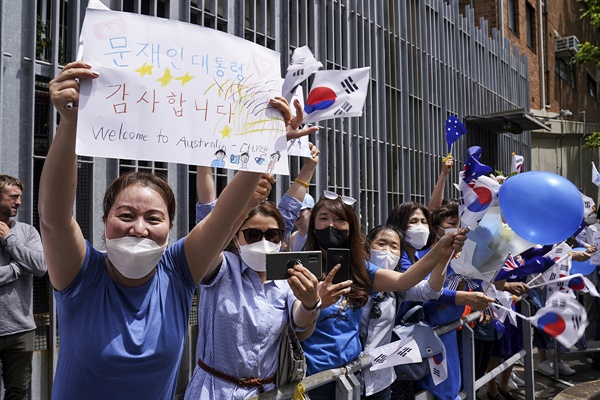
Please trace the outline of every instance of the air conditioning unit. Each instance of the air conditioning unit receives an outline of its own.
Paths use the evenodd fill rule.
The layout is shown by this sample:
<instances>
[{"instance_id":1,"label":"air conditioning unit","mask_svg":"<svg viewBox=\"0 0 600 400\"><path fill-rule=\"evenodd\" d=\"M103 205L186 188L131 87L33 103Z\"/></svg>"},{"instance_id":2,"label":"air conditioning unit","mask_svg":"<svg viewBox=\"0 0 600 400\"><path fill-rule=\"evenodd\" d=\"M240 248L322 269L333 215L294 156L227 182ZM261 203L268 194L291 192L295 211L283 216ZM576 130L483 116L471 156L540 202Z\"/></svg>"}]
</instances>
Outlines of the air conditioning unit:
<instances>
[{"instance_id":1,"label":"air conditioning unit","mask_svg":"<svg viewBox=\"0 0 600 400\"><path fill-rule=\"evenodd\" d=\"M576 36L572 35L572 36L556 38L555 43L555 54L557 58L567 59L572 57L578 52L579 42Z\"/></svg>"}]
</instances>

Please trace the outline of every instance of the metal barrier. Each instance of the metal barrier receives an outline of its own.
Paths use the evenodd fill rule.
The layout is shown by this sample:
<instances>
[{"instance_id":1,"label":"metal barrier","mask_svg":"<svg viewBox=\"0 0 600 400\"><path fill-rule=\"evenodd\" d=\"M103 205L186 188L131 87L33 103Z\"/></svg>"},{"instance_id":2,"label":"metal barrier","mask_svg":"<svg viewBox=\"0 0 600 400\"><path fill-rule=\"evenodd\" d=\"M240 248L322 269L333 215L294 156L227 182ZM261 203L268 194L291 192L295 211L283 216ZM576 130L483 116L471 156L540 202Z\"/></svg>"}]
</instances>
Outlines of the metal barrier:
<instances>
[{"instance_id":1,"label":"metal barrier","mask_svg":"<svg viewBox=\"0 0 600 400\"><path fill-rule=\"evenodd\" d=\"M523 343L524 349L511 357L479 379L475 380L474 330L467 324L480 318L481 312L474 312L448 324L438 326L433 329L438 336L456 329L462 325L462 374L463 390L458 394L461 399L475 400L477 390L486 384L522 358L525 371L524 375L526 400L535 400L532 337L531 324L523 319ZM301 381L306 391L316 388L331 382L337 381L335 400L359 400L362 393L362 387L354 373L371 366L371 361L369 355L363 355L357 359L344 366L323 371L305 378ZM254 400L271 400L290 399L296 392L298 383L293 383L250 398ZM532 315L528 301L521 301L521 313L527 317ZM419 398L433 398L421 393Z\"/></svg>"}]
</instances>

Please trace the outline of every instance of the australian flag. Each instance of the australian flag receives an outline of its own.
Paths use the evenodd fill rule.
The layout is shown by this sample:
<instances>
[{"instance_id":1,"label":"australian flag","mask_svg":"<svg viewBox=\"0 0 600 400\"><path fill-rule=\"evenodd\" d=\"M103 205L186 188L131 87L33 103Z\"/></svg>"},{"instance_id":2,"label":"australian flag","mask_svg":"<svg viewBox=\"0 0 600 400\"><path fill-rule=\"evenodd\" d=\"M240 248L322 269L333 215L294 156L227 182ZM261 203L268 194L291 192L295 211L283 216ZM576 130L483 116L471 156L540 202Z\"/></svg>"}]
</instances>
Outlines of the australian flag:
<instances>
[{"instance_id":1,"label":"australian flag","mask_svg":"<svg viewBox=\"0 0 600 400\"><path fill-rule=\"evenodd\" d=\"M554 265L554 260L543 256L536 256L527 260L522 265L518 265L515 261L515 266L507 266L506 263L502 266L497 275L494 281L505 280L515 280L531 274L538 274L544 272Z\"/></svg>"},{"instance_id":2,"label":"australian flag","mask_svg":"<svg viewBox=\"0 0 600 400\"><path fill-rule=\"evenodd\" d=\"M448 146L448 152L451 153L452 144L461 136L467 132L467 130L465 127L457 117L452 114L445 122L446 137Z\"/></svg>"}]
</instances>

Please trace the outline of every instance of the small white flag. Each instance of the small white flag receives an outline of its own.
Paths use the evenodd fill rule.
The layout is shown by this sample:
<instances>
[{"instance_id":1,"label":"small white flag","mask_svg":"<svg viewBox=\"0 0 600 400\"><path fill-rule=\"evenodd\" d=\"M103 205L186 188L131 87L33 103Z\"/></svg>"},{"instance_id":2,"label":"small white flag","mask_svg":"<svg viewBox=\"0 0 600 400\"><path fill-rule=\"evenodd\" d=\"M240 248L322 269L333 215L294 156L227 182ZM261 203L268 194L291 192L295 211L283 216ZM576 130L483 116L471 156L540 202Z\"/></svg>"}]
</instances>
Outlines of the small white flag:
<instances>
[{"instance_id":1,"label":"small white flag","mask_svg":"<svg viewBox=\"0 0 600 400\"><path fill-rule=\"evenodd\" d=\"M593 161L592 163L592 182L596 185L600 187L600 174L597 169Z\"/></svg>"},{"instance_id":2,"label":"small white flag","mask_svg":"<svg viewBox=\"0 0 600 400\"><path fill-rule=\"evenodd\" d=\"M581 194L584 205L584 217L586 217L592 214L593 212L593 208L595 205L595 203L593 199L580 192Z\"/></svg>"},{"instance_id":3,"label":"small white flag","mask_svg":"<svg viewBox=\"0 0 600 400\"><path fill-rule=\"evenodd\" d=\"M422 358L417 343L412 338L408 338L401 341L396 341L380 347L365 351L371 356L372 362L371 371L374 371L403 364L407 364L421 362Z\"/></svg>"},{"instance_id":4,"label":"small white flag","mask_svg":"<svg viewBox=\"0 0 600 400\"><path fill-rule=\"evenodd\" d=\"M315 58L308 46L303 46L294 50L290 64L288 67L282 89L283 96L292 105L293 89L305 80L324 65Z\"/></svg>"},{"instance_id":5,"label":"small white flag","mask_svg":"<svg viewBox=\"0 0 600 400\"><path fill-rule=\"evenodd\" d=\"M520 155L517 155L513 152L512 157L511 173L514 172L519 173L523 172L523 169L524 157Z\"/></svg>"},{"instance_id":6,"label":"small white flag","mask_svg":"<svg viewBox=\"0 0 600 400\"><path fill-rule=\"evenodd\" d=\"M447 366L446 351L445 346L442 346L442 352L434 356L428 358L429 365L433 383L437 386L440 383L446 380L448 376Z\"/></svg>"},{"instance_id":7,"label":"small white flag","mask_svg":"<svg viewBox=\"0 0 600 400\"><path fill-rule=\"evenodd\" d=\"M557 279L564 278L569 276L572 263L572 257L567 253L572 249L564 242L561 246L569 249L564 252L562 257L558 256L553 257L556 263L546 271L542 273L542 277L545 282L555 282L546 285L548 294L548 296L555 292L567 293L575 298L575 295L568 285L568 282L564 281L556 281ZM564 255L568 255L565 258Z\"/></svg>"},{"instance_id":8,"label":"small white flag","mask_svg":"<svg viewBox=\"0 0 600 400\"><path fill-rule=\"evenodd\" d=\"M370 71L370 67L345 70L339 70L319 71L315 73L315 77L304 108L305 114L304 123L310 123L334 118L353 117L361 116L366 97L368 93Z\"/></svg>"}]
</instances>

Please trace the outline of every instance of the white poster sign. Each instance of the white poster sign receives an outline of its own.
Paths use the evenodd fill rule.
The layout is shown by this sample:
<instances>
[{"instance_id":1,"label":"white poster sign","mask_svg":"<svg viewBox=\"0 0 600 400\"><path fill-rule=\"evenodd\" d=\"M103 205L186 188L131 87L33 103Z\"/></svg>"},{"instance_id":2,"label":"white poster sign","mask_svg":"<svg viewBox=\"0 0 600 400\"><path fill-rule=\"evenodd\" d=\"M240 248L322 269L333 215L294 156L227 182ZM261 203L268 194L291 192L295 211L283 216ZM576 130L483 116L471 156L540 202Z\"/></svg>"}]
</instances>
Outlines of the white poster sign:
<instances>
[{"instance_id":1,"label":"white poster sign","mask_svg":"<svg viewBox=\"0 0 600 400\"><path fill-rule=\"evenodd\" d=\"M285 127L279 111L268 105L269 99L281 93L280 53L223 32L190 24L137 14L88 9L82 29L83 59L100 73L99 79L81 81L76 151L80 155L170 162L283 174L288 174Z\"/></svg>"}]
</instances>

